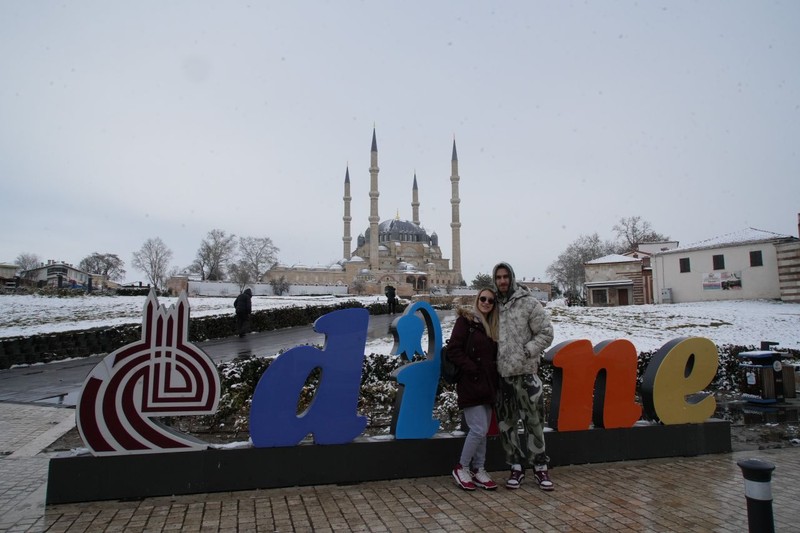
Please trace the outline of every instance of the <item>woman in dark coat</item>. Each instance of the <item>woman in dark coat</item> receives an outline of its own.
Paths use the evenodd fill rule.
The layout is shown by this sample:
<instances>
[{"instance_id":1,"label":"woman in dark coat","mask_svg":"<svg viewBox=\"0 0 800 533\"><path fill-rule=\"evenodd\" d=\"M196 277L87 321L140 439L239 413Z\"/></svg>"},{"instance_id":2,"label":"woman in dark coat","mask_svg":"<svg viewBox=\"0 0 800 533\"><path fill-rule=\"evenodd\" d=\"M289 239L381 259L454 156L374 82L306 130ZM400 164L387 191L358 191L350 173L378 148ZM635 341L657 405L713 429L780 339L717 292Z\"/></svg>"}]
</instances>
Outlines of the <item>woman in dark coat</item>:
<instances>
[{"instance_id":1,"label":"woman in dark coat","mask_svg":"<svg viewBox=\"0 0 800 533\"><path fill-rule=\"evenodd\" d=\"M482 289L478 294L472 307L463 307L458 310L458 316L448 343L448 357L461 371L456 387L459 408L463 409L466 422L469 427L459 462L452 473L457 485L466 490L475 490L476 486L489 490L497 487L484 468L488 433L496 400L498 377L496 363L499 326L499 315L495 305L495 293L490 289Z\"/></svg>"}]
</instances>

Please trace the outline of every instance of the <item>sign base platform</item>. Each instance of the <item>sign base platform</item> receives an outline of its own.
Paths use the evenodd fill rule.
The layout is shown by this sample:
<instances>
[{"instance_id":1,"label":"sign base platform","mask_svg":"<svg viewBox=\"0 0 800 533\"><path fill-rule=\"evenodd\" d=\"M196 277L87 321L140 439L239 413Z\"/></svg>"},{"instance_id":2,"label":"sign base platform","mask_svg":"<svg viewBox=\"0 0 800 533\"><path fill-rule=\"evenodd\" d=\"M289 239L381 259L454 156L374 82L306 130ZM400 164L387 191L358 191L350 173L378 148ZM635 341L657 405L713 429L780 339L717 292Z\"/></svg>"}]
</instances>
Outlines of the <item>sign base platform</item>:
<instances>
[{"instance_id":1,"label":"sign base platform","mask_svg":"<svg viewBox=\"0 0 800 533\"><path fill-rule=\"evenodd\" d=\"M350 443L339 445L302 444L297 446L268 448L209 449L200 451L104 456L58 456L50 460L46 501L49 505L88 501L134 499L170 495L178 495L330 484L351 484L369 481L449 475L459 456L465 437L442 433L431 439L403 440L362 437ZM552 467L580 464L726 453L731 451L730 422L713 419L700 424L652 425L618 429L595 429L565 432L548 431L545 436ZM506 470L506 466L499 438L489 438L486 466L488 471Z\"/></svg>"}]
</instances>

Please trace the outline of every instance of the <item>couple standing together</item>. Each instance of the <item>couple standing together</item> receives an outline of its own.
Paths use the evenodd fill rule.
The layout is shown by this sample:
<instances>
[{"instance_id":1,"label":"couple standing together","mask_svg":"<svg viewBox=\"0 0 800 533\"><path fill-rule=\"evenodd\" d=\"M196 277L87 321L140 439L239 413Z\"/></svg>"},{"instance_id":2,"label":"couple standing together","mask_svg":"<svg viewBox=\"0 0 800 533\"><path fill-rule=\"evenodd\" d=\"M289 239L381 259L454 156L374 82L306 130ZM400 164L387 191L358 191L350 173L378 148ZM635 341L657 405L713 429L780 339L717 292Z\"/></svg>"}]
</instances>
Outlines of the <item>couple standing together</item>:
<instances>
[{"instance_id":1,"label":"couple standing together","mask_svg":"<svg viewBox=\"0 0 800 533\"><path fill-rule=\"evenodd\" d=\"M448 345L448 357L461 371L456 387L459 408L463 409L465 421L469 427L459 462L452 473L457 485L466 490L474 490L479 487L489 490L496 489L497 485L484 469L487 439L495 410L503 449L511 471L505 487L517 490L525 477L525 465L532 466L535 479L542 490L549 491L555 489L548 472L549 459L545 453L542 383L537 373L542 353L554 341L553 329L545 310L528 288L517 284L513 270L508 263L498 263L493 270L494 289L480 289L473 307L460 308ZM524 430L522 435L517 431L520 420Z\"/></svg>"}]
</instances>

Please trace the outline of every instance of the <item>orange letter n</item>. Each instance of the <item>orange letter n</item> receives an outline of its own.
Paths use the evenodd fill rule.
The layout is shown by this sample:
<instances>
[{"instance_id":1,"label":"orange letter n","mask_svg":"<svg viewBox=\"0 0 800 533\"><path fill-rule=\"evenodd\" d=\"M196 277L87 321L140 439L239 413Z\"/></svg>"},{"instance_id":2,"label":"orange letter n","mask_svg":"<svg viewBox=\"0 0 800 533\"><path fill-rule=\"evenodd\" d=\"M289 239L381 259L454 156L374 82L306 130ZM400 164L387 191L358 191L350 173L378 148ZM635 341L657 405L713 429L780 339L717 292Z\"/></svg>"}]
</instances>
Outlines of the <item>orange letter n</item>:
<instances>
[{"instance_id":1,"label":"orange letter n","mask_svg":"<svg viewBox=\"0 0 800 533\"><path fill-rule=\"evenodd\" d=\"M559 431L572 431L589 429L591 422L598 428L617 428L630 427L640 418L642 409L635 399L638 354L633 344L629 340L619 339L600 342L593 350L590 340L576 340L564 342L552 348L544 356L554 365L553 378L553 391L548 425Z\"/></svg>"}]
</instances>

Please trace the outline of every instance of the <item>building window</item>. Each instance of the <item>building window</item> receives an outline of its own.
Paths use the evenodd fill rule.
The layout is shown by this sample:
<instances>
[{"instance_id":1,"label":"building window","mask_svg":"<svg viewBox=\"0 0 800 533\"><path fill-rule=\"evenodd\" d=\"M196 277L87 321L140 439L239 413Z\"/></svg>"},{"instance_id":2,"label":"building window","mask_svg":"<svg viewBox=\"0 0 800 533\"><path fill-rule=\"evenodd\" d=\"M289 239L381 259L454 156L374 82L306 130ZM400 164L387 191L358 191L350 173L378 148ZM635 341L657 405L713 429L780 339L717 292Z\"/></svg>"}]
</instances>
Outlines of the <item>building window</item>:
<instances>
[{"instance_id":1,"label":"building window","mask_svg":"<svg viewBox=\"0 0 800 533\"><path fill-rule=\"evenodd\" d=\"M753 251L749 252L750 258L750 266L753 267L763 266L763 260L762 253L759 249L758 251Z\"/></svg>"},{"instance_id":2,"label":"building window","mask_svg":"<svg viewBox=\"0 0 800 533\"><path fill-rule=\"evenodd\" d=\"M713 255L712 259L713 261L713 269L716 270L725 270L725 266L724 255L719 254L721 255Z\"/></svg>"},{"instance_id":3,"label":"building window","mask_svg":"<svg viewBox=\"0 0 800 533\"><path fill-rule=\"evenodd\" d=\"M680 272L682 273L686 273L690 272L690 259L688 258L681 258L680 260L679 258Z\"/></svg>"},{"instance_id":4,"label":"building window","mask_svg":"<svg viewBox=\"0 0 800 533\"><path fill-rule=\"evenodd\" d=\"M607 304L608 302L607 290L603 289L592 289L592 302L595 304Z\"/></svg>"}]
</instances>

